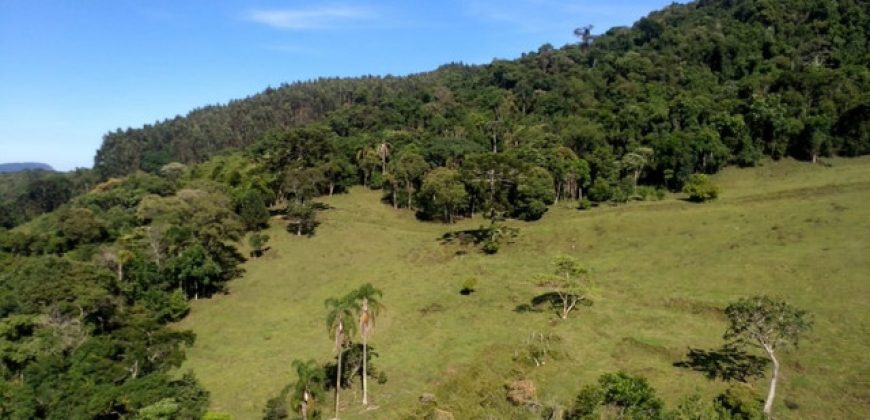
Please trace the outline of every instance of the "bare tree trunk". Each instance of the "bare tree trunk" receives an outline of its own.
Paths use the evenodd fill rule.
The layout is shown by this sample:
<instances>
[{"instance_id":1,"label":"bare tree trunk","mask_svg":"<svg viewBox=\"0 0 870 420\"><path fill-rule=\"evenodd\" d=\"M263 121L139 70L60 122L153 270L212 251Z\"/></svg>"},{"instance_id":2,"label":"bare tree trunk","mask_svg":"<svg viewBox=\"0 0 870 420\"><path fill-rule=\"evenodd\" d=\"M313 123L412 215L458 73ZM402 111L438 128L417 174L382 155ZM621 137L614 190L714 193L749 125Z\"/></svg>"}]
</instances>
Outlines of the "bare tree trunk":
<instances>
[{"instance_id":1,"label":"bare tree trunk","mask_svg":"<svg viewBox=\"0 0 870 420\"><path fill-rule=\"evenodd\" d=\"M335 184L334 182L330 182L329 185L329 196L332 197L334 192Z\"/></svg>"},{"instance_id":2,"label":"bare tree trunk","mask_svg":"<svg viewBox=\"0 0 870 420\"><path fill-rule=\"evenodd\" d=\"M308 416L307 415L307 402L303 401L301 404L301 415L303 420L307 420Z\"/></svg>"},{"instance_id":3,"label":"bare tree trunk","mask_svg":"<svg viewBox=\"0 0 870 420\"><path fill-rule=\"evenodd\" d=\"M397 186L395 184L392 188L392 201L393 207L394 209L398 209L397 195L397 191L396 190Z\"/></svg>"},{"instance_id":4,"label":"bare tree trunk","mask_svg":"<svg viewBox=\"0 0 870 420\"><path fill-rule=\"evenodd\" d=\"M768 418L772 418L772 411L778 377L779 363L774 354L773 349L768 346L765 346L765 350L773 363L773 370L768 393L764 406L764 413Z\"/></svg>"},{"instance_id":5,"label":"bare tree trunk","mask_svg":"<svg viewBox=\"0 0 870 420\"><path fill-rule=\"evenodd\" d=\"M562 183L560 182L556 182L556 199L554 203L557 204L559 203L559 196L562 195Z\"/></svg>"},{"instance_id":6,"label":"bare tree trunk","mask_svg":"<svg viewBox=\"0 0 870 420\"><path fill-rule=\"evenodd\" d=\"M339 419L339 393L341 385L342 359L342 355L343 351L342 347L339 347L338 360L337 366L336 381L336 385L334 403L334 410L335 414L334 419Z\"/></svg>"},{"instance_id":7,"label":"bare tree trunk","mask_svg":"<svg viewBox=\"0 0 870 420\"><path fill-rule=\"evenodd\" d=\"M368 406L367 391L367 334L364 333L362 339L363 337L363 345L362 368L362 379L363 393L362 402L363 406Z\"/></svg>"},{"instance_id":8,"label":"bare tree trunk","mask_svg":"<svg viewBox=\"0 0 870 420\"><path fill-rule=\"evenodd\" d=\"M638 178L639 180L640 171L641 170L637 169L634 171L633 178L633 193L636 193Z\"/></svg>"}]
</instances>

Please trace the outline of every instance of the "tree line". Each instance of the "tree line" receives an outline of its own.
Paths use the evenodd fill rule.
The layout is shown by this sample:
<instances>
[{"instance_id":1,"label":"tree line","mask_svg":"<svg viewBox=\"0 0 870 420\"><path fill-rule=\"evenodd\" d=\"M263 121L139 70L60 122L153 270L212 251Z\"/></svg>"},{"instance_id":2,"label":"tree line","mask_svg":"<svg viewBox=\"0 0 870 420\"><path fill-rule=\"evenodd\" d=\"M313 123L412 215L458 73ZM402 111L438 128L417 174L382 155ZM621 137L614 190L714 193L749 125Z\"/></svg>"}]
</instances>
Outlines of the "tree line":
<instances>
[{"instance_id":1,"label":"tree line","mask_svg":"<svg viewBox=\"0 0 870 420\"><path fill-rule=\"evenodd\" d=\"M559 49L546 45L515 60L497 60L487 65L449 64L431 72L403 77L366 77L347 79L323 79L284 85L226 105L203 107L186 115L143 127L108 133L95 160L95 170L104 178L140 169L153 173L168 162L195 163L227 150L238 150L261 142L273 130L315 127L337 138L337 143L359 145L334 157L335 170L343 173L347 164L362 175L354 183L395 186L395 202L407 202L408 188L420 162L412 155L404 160L407 176L387 162L414 151L433 168L461 169L472 154L511 155L528 167L516 166L511 162L477 162L468 171L491 171L508 164L516 173L502 174L510 183L544 181L538 167L549 171L554 195L519 198L542 202L579 196L586 187L594 200L622 199L635 193L638 183L677 189L694 173L713 173L726 164L753 165L766 155L775 159L787 156L813 161L837 154L851 156L870 152L866 27L870 27L866 9L858 1L799 0L784 4L761 0L703 1L671 6L643 18L631 27L619 27ZM442 172L440 181L447 182L456 174Z\"/></svg>"}]
</instances>

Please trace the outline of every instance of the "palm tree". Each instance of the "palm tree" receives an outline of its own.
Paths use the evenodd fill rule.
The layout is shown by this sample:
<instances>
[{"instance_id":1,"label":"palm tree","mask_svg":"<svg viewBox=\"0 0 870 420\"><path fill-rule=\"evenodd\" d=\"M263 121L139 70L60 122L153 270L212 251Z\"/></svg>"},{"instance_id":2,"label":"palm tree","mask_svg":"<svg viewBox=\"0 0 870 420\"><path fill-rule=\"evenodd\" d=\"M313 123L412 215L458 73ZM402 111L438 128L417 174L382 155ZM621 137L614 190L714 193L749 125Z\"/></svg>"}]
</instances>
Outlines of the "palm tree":
<instances>
[{"instance_id":1,"label":"palm tree","mask_svg":"<svg viewBox=\"0 0 870 420\"><path fill-rule=\"evenodd\" d=\"M392 145L387 142L383 142L378 145L377 149L377 153L381 160L382 168L382 175L387 173L386 161L389 156L392 149Z\"/></svg>"},{"instance_id":2,"label":"palm tree","mask_svg":"<svg viewBox=\"0 0 870 420\"><path fill-rule=\"evenodd\" d=\"M305 363L300 360L293 360L292 365L297 374L297 380L295 384L293 399L294 403L294 408L298 409L303 420L307 420L308 416L313 413L314 404L323 391L323 384L325 381L323 369L317 364L315 360L309 360Z\"/></svg>"},{"instance_id":3,"label":"palm tree","mask_svg":"<svg viewBox=\"0 0 870 420\"><path fill-rule=\"evenodd\" d=\"M337 419L339 414L339 395L341 384L342 357L345 345L345 343L353 333L356 327L353 322L349 322L359 310L358 302L350 295L340 299L330 298L325 301L325 304L328 309L327 319L327 327L331 338L335 339L334 351L337 351L338 357L335 390L335 419Z\"/></svg>"},{"instance_id":4,"label":"palm tree","mask_svg":"<svg viewBox=\"0 0 870 420\"><path fill-rule=\"evenodd\" d=\"M640 147L634 151L625 154L622 159L623 166L627 169L632 172L633 188L633 192L636 192L637 182L642 172L649 164L653 155L653 149L646 147Z\"/></svg>"},{"instance_id":5,"label":"palm tree","mask_svg":"<svg viewBox=\"0 0 870 420\"><path fill-rule=\"evenodd\" d=\"M374 287L369 283L367 283L353 292L354 299L359 305L359 328L363 343L362 370L362 379L363 393L362 404L368 406L367 391L367 342L374 329L375 323L375 319L379 314L383 307L379 300L382 296L382 291Z\"/></svg>"}]
</instances>

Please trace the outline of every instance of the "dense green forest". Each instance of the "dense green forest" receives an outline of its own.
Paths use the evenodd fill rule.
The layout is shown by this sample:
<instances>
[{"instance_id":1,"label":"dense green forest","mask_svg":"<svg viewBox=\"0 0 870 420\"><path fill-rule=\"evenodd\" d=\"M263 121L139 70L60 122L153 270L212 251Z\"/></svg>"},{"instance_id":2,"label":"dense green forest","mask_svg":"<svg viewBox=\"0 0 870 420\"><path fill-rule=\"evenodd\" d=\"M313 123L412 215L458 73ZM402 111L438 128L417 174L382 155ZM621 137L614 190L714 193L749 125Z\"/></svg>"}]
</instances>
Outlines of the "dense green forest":
<instances>
[{"instance_id":1,"label":"dense green forest","mask_svg":"<svg viewBox=\"0 0 870 420\"><path fill-rule=\"evenodd\" d=\"M763 158L795 157L815 163L834 155L854 156L870 153L870 64L868 6L860 1L718 0L671 6L642 19L629 28L615 28L558 49L547 44L517 59L477 66L450 64L428 73L408 76L320 80L290 84L224 105L200 108L183 117L107 134L91 169L62 174L29 172L4 175L0 196L0 318L0 418L197 418L205 412L209 396L192 375L173 375L194 335L166 327L186 315L189 301L220 293L227 281L241 275L239 241L252 231L258 239L250 242L258 252L267 239L256 233L274 216L287 220L289 234L312 235L318 229L316 196L339 194L355 184L382 191L384 204L413 211L419 219L448 222L482 213L492 221L483 238L486 252L498 252L501 219L537 220L557 201L572 201L582 210L596 205L650 199L683 189L700 200L716 197L703 176L728 165L753 166ZM602 388L637 379L613 376L601 379Z\"/></svg>"}]
</instances>

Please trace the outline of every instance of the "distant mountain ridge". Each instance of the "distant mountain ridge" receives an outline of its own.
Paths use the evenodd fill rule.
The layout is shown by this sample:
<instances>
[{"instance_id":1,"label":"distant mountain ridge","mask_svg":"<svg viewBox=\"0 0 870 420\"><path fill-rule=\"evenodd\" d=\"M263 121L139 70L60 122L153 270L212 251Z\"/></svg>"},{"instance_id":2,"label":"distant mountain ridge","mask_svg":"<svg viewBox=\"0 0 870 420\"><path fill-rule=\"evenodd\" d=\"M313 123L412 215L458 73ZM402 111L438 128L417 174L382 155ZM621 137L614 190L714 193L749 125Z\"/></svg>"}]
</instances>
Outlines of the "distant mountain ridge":
<instances>
[{"instance_id":1,"label":"distant mountain ridge","mask_svg":"<svg viewBox=\"0 0 870 420\"><path fill-rule=\"evenodd\" d=\"M49 164L38 162L13 162L11 163L0 163L0 173L6 173L17 172L27 170L34 170L55 171Z\"/></svg>"}]
</instances>

